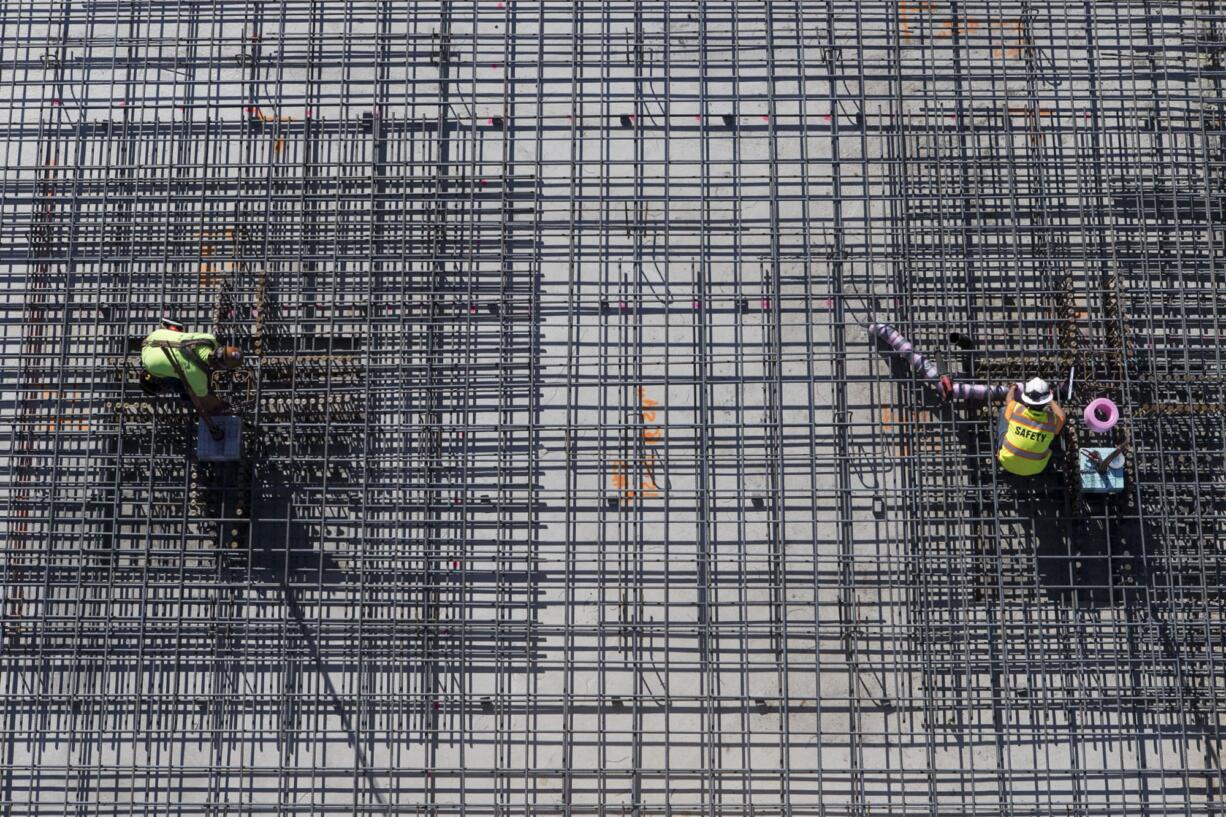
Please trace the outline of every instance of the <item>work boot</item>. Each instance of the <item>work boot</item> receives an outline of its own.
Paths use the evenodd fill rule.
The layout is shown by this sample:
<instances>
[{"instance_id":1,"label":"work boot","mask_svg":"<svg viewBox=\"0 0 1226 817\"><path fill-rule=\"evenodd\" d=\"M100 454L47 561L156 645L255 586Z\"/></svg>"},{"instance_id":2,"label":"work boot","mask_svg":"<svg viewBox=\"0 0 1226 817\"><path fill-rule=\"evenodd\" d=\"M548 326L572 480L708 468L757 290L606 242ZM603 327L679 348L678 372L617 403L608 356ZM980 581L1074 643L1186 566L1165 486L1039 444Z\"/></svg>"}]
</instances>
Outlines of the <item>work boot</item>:
<instances>
[{"instance_id":1,"label":"work boot","mask_svg":"<svg viewBox=\"0 0 1226 817\"><path fill-rule=\"evenodd\" d=\"M139 381L141 389L146 396L156 396L162 391L162 384L160 379L154 377L147 372L143 372Z\"/></svg>"}]
</instances>

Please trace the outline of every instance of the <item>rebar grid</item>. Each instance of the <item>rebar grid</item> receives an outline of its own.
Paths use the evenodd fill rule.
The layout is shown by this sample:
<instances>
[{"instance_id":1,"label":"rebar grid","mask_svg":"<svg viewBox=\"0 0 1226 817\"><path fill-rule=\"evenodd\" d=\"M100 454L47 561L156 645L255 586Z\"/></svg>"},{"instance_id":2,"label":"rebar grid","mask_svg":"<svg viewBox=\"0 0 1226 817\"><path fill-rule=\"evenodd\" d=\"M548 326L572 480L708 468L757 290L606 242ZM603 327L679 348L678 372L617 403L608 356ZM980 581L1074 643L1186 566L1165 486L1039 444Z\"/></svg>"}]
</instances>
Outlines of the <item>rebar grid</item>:
<instances>
[{"instance_id":1,"label":"rebar grid","mask_svg":"<svg viewBox=\"0 0 1226 817\"><path fill-rule=\"evenodd\" d=\"M0 206L3 336L3 748L0 799L8 813L1048 815L1208 815L1221 808L1223 489L1223 11L1217 3L887 2L312 2L83 3L11 0L0 7L4 145ZM942 406L866 339L871 320L890 320L961 378L997 382L1040 374L1057 383L1071 419L1095 396L1113 397L1124 415L1110 441L1131 443L1126 494L1108 500L1080 497L1072 480L1077 445L1105 444L1076 422L1070 448L1028 490L1004 481L992 462L993 409ZM163 313L237 341L251 363L220 387L247 423L240 466L196 464L189 410L136 387L138 342Z\"/></svg>"}]
</instances>

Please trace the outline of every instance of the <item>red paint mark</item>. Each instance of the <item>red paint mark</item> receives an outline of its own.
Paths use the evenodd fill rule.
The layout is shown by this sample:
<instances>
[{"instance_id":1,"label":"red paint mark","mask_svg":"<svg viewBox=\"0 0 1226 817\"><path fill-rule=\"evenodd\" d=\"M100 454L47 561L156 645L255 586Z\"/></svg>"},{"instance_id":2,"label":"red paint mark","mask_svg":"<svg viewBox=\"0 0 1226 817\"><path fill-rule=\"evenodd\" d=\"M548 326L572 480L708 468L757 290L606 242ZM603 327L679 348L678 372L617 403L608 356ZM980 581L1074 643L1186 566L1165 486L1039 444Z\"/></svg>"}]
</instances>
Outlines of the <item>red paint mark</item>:
<instances>
[{"instance_id":1,"label":"red paint mark","mask_svg":"<svg viewBox=\"0 0 1226 817\"><path fill-rule=\"evenodd\" d=\"M473 314L477 313L478 309L475 305L470 305L469 310L469 314Z\"/></svg>"},{"instance_id":2,"label":"red paint mark","mask_svg":"<svg viewBox=\"0 0 1226 817\"><path fill-rule=\"evenodd\" d=\"M627 117L630 121L634 121L636 117L634 116L636 115L628 115L628 117Z\"/></svg>"},{"instance_id":3,"label":"red paint mark","mask_svg":"<svg viewBox=\"0 0 1226 817\"><path fill-rule=\"evenodd\" d=\"M53 107L59 107L62 105L62 101L58 99L52 99L50 103Z\"/></svg>"},{"instance_id":4,"label":"red paint mark","mask_svg":"<svg viewBox=\"0 0 1226 817\"><path fill-rule=\"evenodd\" d=\"M771 301L768 299L762 299L761 303L762 309L769 309L771 305Z\"/></svg>"},{"instance_id":5,"label":"red paint mark","mask_svg":"<svg viewBox=\"0 0 1226 817\"><path fill-rule=\"evenodd\" d=\"M503 2L498 2L497 5L498 8L503 8L505 7L505 3Z\"/></svg>"},{"instance_id":6,"label":"red paint mark","mask_svg":"<svg viewBox=\"0 0 1226 817\"><path fill-rule=\"evenodd\" d=\"M126 100L118 100L116 104L119 107L126 107Z\"/></svg>"},{"instance_id":7,"label":"red paint mark","mask_svg":"<svg viewBox=\"0 0 1226 817\"><path fill-rule=\"evenodd\" d=\"M621 310L626 310L627 306L626 302L622 301L618 303Z\"/></svg>"},{"instance_id":8,"label":"red paint mark","mask_svg":"<svg viewBox=\"0 0 1226 817\"><path fill-rule=\"evenodd\" d=\"M457 568L457 570L460 566L460 562L458 560L454 560L452 564L453 568Z\"/></svg>"},{"instance_id":9,"label":"red paint mark","mask_svg":"<svg viewBox=\"0 0 1226 817\"><path fill-rule=\"evenodd\" d=\"M826 122L831 122L833 118L831 114L827 114L822 117Z\"/></svg>"},{"instance_id":10,"label":"red paint mark","mask_svg":"<svg viewBox=\"0 0 1226 817\"><path fill-rule=\"evenodd\" d=\"M828 307L832 307L834 303L834 301L831 297L831 299L826 299L825 304Z\"/></svg>"},{"instance_id":11,"label":"red paint mark","mask_svg":"<svg viewBox=\"0 0 1226 817\"><path fill-rule=\"evenodd\" d=\"M441 707L440 703L436 701L433 705L434 710L438 711Z\"/></svg>"},{"instance_id":12,"label":"red paint mark","mask_svg":"<svg viewBox=\"0 0 1226 817\"><path fill-rule=\"evenodd\" d=\"M490 65L490 68L495 70L498 68L498 64L495 63Z\"/></svg>"},{"instance_id":13,"label":"red paint mark","mask_svg":"<svg viewBox=\"0 0 1226 817\"><path fill-rule=\"evenodd\" d=\"M694 300L693 303L693 308L696 309L700 309L701 307L701 302L698 300Z\"/></svg>"},{"instance_id":14,"label":"red paint mark","mask_svg":"<svg viewBox=\"0 0 1226 817\"><path fill-rule=\"evenodd\" d=\"M697 115L694 117L695 121L696 121L702 122L702 117L701 115Z\"/></svg>"},{"instance_id":15,"label":"red paint mark","mask_svg":"<svg viewBox=\"0 0 1226 817\"><path fill-rule=\"evenodd\" d=\"M488 124L492 126L494 123L493 117L488 119Z\"/></svg>"},{"instance_id":16,"label":"red paint mark","mask_svg":"<svg viewBox=\"0 0 1226 817\"><path fill-rule=\"evenodd\" d=\"M483 179L480 180L480 185L485 186L488 184L487 180Z\"/></svg>"},{"instance_id":17,"label":"red paint mark","mask_svg":"<svg viewBox=\"0 0 1226 817\"><path fill-rule=\"evenodd\" d=\"M762 118L763 121L767 121L767 123L770 119L769 115L763 115Z\"/></svg>"}]
</instances>

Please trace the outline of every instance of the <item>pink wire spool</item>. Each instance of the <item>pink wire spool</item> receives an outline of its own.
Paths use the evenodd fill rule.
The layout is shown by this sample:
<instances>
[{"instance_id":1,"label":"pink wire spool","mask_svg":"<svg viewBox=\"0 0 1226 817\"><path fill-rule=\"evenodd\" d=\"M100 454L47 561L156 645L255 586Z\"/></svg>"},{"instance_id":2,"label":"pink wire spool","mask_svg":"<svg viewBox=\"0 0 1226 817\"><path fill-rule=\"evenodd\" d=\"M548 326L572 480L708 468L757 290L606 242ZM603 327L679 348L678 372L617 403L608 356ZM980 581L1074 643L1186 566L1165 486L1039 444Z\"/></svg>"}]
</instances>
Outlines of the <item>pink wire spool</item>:
<instances>
[{"instance_id":1,"label":"pink wire spool","mask_svg":"<svg viewBox=\"0 0 1226 817\"><path fill-rule=\"evenodd\" d=\"M1095 433L1104 433L1112 429L1119 420L1119 411L1117 407L1109 398L1097 398L1089 403L1084 410L1083 418L1088 428ZM1105 414L1105 418L1099 418L1100 411Z\"/></svg>"}]
</instances>

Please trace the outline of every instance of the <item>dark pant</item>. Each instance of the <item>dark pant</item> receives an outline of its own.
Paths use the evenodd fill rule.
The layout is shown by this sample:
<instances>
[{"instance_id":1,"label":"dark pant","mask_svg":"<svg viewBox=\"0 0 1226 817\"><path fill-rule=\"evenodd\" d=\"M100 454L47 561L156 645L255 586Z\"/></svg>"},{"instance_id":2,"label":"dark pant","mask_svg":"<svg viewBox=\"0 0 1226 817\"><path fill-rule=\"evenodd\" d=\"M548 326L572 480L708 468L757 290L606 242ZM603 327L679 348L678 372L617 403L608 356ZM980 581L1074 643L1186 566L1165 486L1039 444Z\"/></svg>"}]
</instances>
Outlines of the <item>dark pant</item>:
<instances>
[{"instance_id":1,"label":"dark pant","mask_svg":"<svg viewBox=\"0 0 1226 817\"><path fill-rule=\"evenodd\" d=\"M176 391L183 402L191 404L191 399L185 387L178 377L162 377L154 376L146 372L142 374L140 382L142 390L146 394L152 396L164 393L169 390Z\"/></svg>"}]
</instances>

